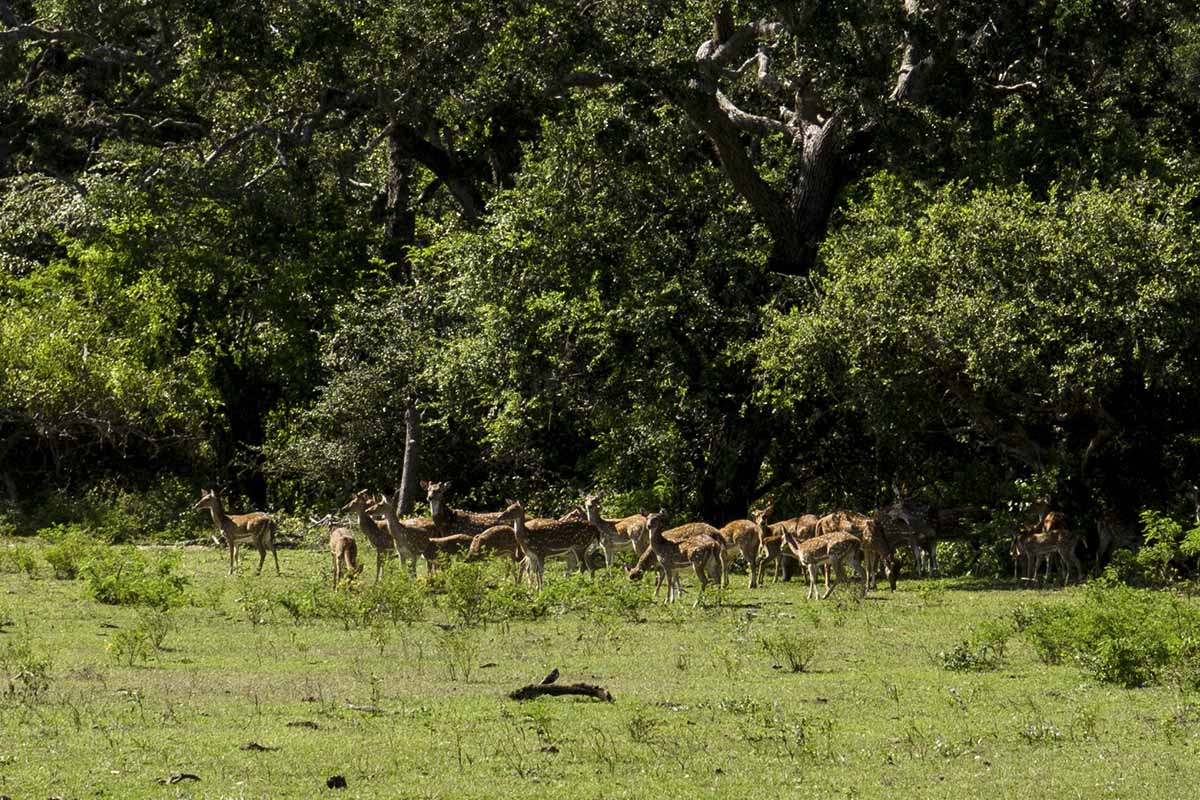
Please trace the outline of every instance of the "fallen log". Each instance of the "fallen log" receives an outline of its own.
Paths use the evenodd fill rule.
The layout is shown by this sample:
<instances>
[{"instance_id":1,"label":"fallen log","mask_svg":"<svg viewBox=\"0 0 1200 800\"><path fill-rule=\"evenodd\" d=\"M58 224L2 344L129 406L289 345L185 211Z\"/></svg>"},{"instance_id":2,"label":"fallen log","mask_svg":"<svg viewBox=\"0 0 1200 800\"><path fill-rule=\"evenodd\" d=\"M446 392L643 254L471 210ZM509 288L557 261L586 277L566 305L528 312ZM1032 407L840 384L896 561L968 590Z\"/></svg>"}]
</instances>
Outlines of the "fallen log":
<instances>
[{"instance_id":1,"label":"fallen log","mask_svg":"<svg viewBox=\"0 0 1200 800\"><path fill-rule=\"evenodd\" d=\"M589 696L607 702L614 702L613 697L604 687L586 683L564 684L552 684L539 683L527 685L510 693L509 697L514 700L523 701L546 695L553 696L574 695Z\"/></svg>"}]
</instances>

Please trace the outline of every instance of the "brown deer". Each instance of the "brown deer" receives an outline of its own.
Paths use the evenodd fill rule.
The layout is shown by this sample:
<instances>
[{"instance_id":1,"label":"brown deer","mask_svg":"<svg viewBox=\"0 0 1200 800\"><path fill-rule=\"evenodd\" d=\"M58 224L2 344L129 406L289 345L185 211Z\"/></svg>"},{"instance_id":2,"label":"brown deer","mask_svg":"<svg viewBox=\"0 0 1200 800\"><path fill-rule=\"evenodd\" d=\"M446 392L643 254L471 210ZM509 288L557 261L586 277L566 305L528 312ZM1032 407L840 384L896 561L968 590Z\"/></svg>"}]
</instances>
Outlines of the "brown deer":
<instances>
[{"instance_id":1,"label":"brown deer","mask_svg":"<svg viewBox=\"0 0 1200 800\"><path fill-rule=\"evenodd\" d=\"M621 550L631 549L636 554L643 553L648 545L644 515L636 514L620 518L608 519L601 516L600 509L601 493L592 493L583 498L587 521L596 528L600 543L604 553L606 567L611 567L615 553Z\"/></svg>"},{"instance_id":2,"label":"brown deer","mask_svg":"<svg viewBox=\"0 0 1200 800\"><path fill-rule=\"evenodd\" d=\"M721 528L719 532L728 550L735 547L740 551L748 566L750 589L758 587L758 562L760 543L763 537L771 535L766 523L772 510L767 508L752 512L753 519L744 519L732 521ZM728 570L724 569L726 586L728 582ZM726 556L726 567L728 563L728 556Z\"/></svg>"},{"instance_id":3,"label":"brown deer","mask_svg":"<svg viewBox=\"0 0 1200 800\"><path fill-rule=\"evenodd\" d=\"M392 549L397 555L403 570L406 558L410 563L410 574L416 575L416 555L407 542L394 537L385 520L377 520L370 516L369 511L375 501L368 489L364 489L353 494L350 500L339 510L343 513L356 512L360 529L375 548L377 555L376 583L381 579L387 552Z\"/></svg>"},{"instance_id":4,"label":"brown deer","mask_svg":"<svg viewBox=\"0 0 1200 800\"><path fill-rule=\"evenodd\" d=\"M474 538L466 534L453 534L445 536L435 536L439 531L438 526L430 519L416 518L398 519L396 511L399 503L399 490L389 499L386 494L381 494L366 511L379 511L383 513L385 522L392 537L406 542L409 549L425 559L428 572L435 572L438 556L467 552ZM499 519L507 519L502 514ZM415 574L415 559L413 570Z\"/></svg>"},{"instance_id":5,"label":"brown deer","mask_svg":"<svg viewBox=\"0 0 1200 800\"><path fill-rule=\"evenodd\" d=\"M1011 549L1015 561L1025 563L1025 580L1037 579L1041 564L1045 562L1047 580L1049 575L1052 556L1057 555L1064 569L1063 586L1068 585L1073 567L1078 576L1082 579L1082 567L1074 551L1080 538L1064 527L1056 527L1049 530L1042 530L1039 526L1018 534L1013 541Z\"/></svg>"},{"instance_id":6,"label":"brown deer","mask_svg":"<svg viewBox=\"0 0 1200 800\"><path fill-rule=\"evenodd\" d=\"M493 526L501 523L500 516L505 512L495 512L483 513L452 509L445 503L445 495L451 486L451 481L437 482L422 480L419 485L426 491L432 521L437 526L437 536L442 537L457 534L469 535L473 537Z\"/></svg>"},{"instance_id":7,"label":"brown deer","mask_svg":"<svg viewBox=\"0 0 1200 800\"><path fill-rule=\"evenodd\" d=\"M665 516L662 511L646 515L646 526L649 534L650 548L654 553L668 589L666 603L672 603L681 595L680 586L675 575L676 570L690 563L700 583L700 595L694 605L698 605L709 580L707 570L708 565L714 561L722 568L717 578L718 587L722 582L724 544L719 530L703 522L689 523L666 531ZM643 572L637 566L628 573L631 580L638 580Z\"/></svg>"},{"instance_id":8,"label":"brown deer","mask_svg":"<svg viewBox=\"0 0 1200 800\"><path fill-rule=\"evenodd\" d=\"M654 595L656 599L664 581L664 573L652 548L648 544L635 564L628 572L631 580L640 580L641 576L653 569L656 575ZM681 596L684 592L678 574L673 574L673 587L677 596Z\"/></svg>"},{"instance_id":9,"label":"brown deer","mask_svg":"<svg viewBox=\"0 0 1200 800\"><path fill-rule=\"evenodd\" d=\"M937 563L935 531L931 509L926 506L917 505L902 497L894 502L878 510L874 518L880 523L889 542L896 546L907 545L912 553L915 574L918 579L926 574L931 578L940 573Z\"/></svg>"},{"instance_id":10,"label":"brown deer","mask_svg":"<svg viewBox=\"0 0 1200 800\"><path fill-rule=\"evenodd\" d=\"M836 511L821 517L815 527L818 537L839 531L851 534L860 539L865 562L866 585L868 589L874 588L878 562L882 561L892 591L896 589L896 575L892 549L878 521L866 515L848 511Z\"/></svg>"},{"instance_id":11,"label":"brown deer","mask_svg":"<svg viewBox=\"0 0 1200 800\"><path fill-rule=\"evenodd\" d=\"M597 539L597 530L587 521L568 521L553 519L539 519L526 520L524 506L515 500L503 513L506 518L511 518L516 539L537 589L541 590L544 584L544 565L547 558L560 555L573 555L581 570L585 566L590 572L592 568L586 557L587 550Z\"/></svg>"},{"instance_id":12,"label":"brown deer","mask_svg":"<svg viewBox=\"0 0 1200 800\"><path fill-rule=\"evenodd\" d=\"M265 560L266 551L269 547L275 562L277 576L280 572L275 544L276 522L268 515L261 512L229 515L224 511L219 489L212 488L203 491L200 500L193 506L193 510L205 508L209 509L218 533L222 534L229 548L230 560L229 575L233 574L237 552L239 545L253 543L260 556L260 561L255 574L260 574Z\"/></svg>"},{"instance_id":13,"label":"brown deer","mask_svg":"<svg viewBox=\"0 0 1200 800\"><path fill-rule=\"evenodd\" d=\"M339 582L343 562L351 577L360 573L362 569L361 565L357 563L357 548L355 540L349 529L341 526L330 526L329 547L333 564L333 589L336 590Z\"/></svg>"},{"instance_id":14,"label":"brown deer","mask_svg":"<svg viewBox=\"0 0 1200 800\"><path fill-rule=\"evenodd\" d=\"M798 542L789 535L785 533L785 541L807 573L808 589L805 599L814 599L817 595L818 574L825 566L825 592L819 599L827 599L833 588L830 582L830 573L837 573L840 577L843 562L849 562L856 576L862 576L863 571L859 563L859 551L862 544L860 539L845 531L837 530L807 540Z\"/></svg>"}]
</instances>

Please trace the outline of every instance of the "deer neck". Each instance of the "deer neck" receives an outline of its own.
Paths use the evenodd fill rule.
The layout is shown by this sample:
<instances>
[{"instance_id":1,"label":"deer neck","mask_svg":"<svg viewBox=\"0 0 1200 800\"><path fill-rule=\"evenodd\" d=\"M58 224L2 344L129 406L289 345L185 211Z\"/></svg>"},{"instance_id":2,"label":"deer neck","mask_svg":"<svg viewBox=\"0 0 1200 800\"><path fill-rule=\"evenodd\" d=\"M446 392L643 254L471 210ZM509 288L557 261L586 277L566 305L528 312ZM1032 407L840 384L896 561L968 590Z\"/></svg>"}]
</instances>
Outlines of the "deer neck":
<instances>
[{"instance_id":1,"label":"deer neck","mask_svg":"<svg viewBox=\"0 0 1200 800\"><path fill-rule=\"evenodd\" d=\"M377 528L375 521L366 511L364 507L360 507L357 512L358 516L358 520L360 527L365 533Z\"/></svg>"},{"instance_id":2,"label":"deer neck","mask_svg":"<svg viewBox=\"0 0 1200 800\"><path fill-rule=\"evenodd\" d=\"M588 521L592 525L598 527L609 521L602 518L598 508L594 506L584 506Z\"/></svg>"},{"instance_id":3,"label":"deer neck","mask_svg":"<svg viewBox=\"0 0 1200 800\"><path fill-rule=\"evenodd\" d=\"M225 512L219 499L214 498L214 502L209 507L216 528L223 533L227 533L232 523L228 516Z\"/></svg>"},{"instance_id":4,"label":"deer neck","mask_svg":"<svg viewBox=\"0 0 1200 800\"><path fill-rule=\"evenodd\" d=\"M512 525L515 537L518 542L523 547L528 540L527 535L527 531L525 523L525 517L523 514L512 519Z\"/></svg>"}]
</instances>

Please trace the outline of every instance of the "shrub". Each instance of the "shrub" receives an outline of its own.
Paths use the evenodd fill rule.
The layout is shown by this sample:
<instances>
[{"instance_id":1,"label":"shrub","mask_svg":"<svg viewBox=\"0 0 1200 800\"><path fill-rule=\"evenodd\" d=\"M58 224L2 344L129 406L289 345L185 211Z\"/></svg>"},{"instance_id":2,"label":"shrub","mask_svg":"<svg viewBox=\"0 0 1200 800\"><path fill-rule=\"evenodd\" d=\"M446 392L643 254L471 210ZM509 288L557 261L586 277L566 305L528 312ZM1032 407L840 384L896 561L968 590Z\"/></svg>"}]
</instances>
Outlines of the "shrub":
<instances>
[{"instance_id":1,"label":"shrub","mask_svg":"<svg viewBox=\"0 0 1200 800\"><path fill-rule=\"evenodd\" d=\"M396 570L365 590L360 600L360 614L367 617L381 617L390 621L394 624L404 623L409 624L420 620L424 612L427 598L424 588L415 580L401 570Z\"/></svg>"},{"instance_id":2,"label":"shrub","mask_svg":"<svg viewBox=\"0 0 1200 800\"><path fill-rule=\"evenodd\" d=\"M76 525L60 524L38 532L39 536L50 543L43 549L43 555L52 568L56 579L65 580L72 580L77 578L84 564L96 551L99 546L83 527Z\"/></svg>"},{"instance_id":3,"label":"shrub","mask_svg":"<svg viewBox=\"0 0 1200 800\"><path fill-rule=\"evenodd\" d=\"M146 632L138 628L117 630L111 641L106 644L105 648L114 661L131 667L140 662L144 663L150 656L152 649L150 640Z\"/></svg>"},{"instance_id":4,"label":"shrub","mask_svg":"<svg viewBox=\"0 0 1200 800\"><path fill-rule=\"evenodd\" d=\"M26 545L18 544L10 546L0 546L0 573L23 573L31 579L37 576L37 558L33 549Z\"/></svg>"},{"instance_id":5,"label":"shrub","mask_svg":"<svg viewBox=\"0 0 1200 800\"><path fill-rule=\"evenodd\" d=\"M812 639L798 636L786 631L781 631L769 634L759 634L759 644L770 659L782 666L786 666L790 672L795 673L804 672L816 654L816 643Z\"/></svg>"},{"instance_id":6,"label":"shrub","mask_svg":"<svg viewBox=\"0 0 1200 800\"><path fill-rule=\"evenodd\" d=\"M1041 607L1032 612L1022 631L1046 663L1060 663L1068 657L1099 681L1129 687L1145 686L1170 676L1186 682L1194 672L1195 642L1200 640L1200 610L1173 594L1119 585L1092 584L1082 597L1073 604L1052 609Z\"/></svg>"},{"instance_id":7,"label":"shrub","mask_svg":"<svg viewBox=\"0 0 1200 800\"><path fill-rule=\"evenodd\" d=\"M165 609L181 603L188 579L174 572L180 561L179 553L168 553L153 559L132 547L103 547L98 549L83 563L80 574L86 579L89 592L101 603L117 605L142 605Z\"/></svg>"},{"instance_id":8,"label":"shrub","mask_svg":"<svg viewBox=\"0 0 1200 800\"><path fill-rule=\"evenodd\" d=\"M951 671L987 671L996 669L1003 664L1008 640L1013 632L1012 622L1002 619L981 622L973 631L969 639L961 641L948 650L939 652L938 657L942 668Z\"/></svg>"},{"instance_id":9,"label":"shrub","mask_svg":"<svg viewBox=\"0 0 1200 800\"><path fill-rule=\"evenodd\" d=\"M51 662L48 656L39 655L28 641L21 639L5 643L0 649L0 669L5 681L4 697L19 702L29 702L37 700L50 686L50 672Z\"/></svg>"},{"instance_id":10,"label":"shrub","mask_svg":"<svg viewBox=\"0 0 1200 800\"><path fill-rule=\"evenodd\" d=\"M564 579L548 583L541 594L541 599L549 613L564 615L583 613L615 614L628 619L637 619L643 609L652 604L653 598L649 582L632 582L622 573L605 571L593 577L576 574Z\"/></svg>"}]
</instances>

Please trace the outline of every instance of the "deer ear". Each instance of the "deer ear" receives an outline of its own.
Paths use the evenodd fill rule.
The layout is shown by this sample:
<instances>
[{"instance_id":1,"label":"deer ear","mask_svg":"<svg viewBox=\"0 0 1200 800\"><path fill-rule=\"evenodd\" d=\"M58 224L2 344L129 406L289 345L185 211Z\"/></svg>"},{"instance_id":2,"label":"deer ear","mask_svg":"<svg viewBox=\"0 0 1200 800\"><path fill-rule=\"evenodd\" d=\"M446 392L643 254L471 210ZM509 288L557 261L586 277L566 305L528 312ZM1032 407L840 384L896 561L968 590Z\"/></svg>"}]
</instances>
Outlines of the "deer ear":
<instances>
[{"instance_id":1,"label":"deer ear","mask_svg":"<svg viewBox=\"0 0 1200 800\"><path fill-rule=\"evenodd\" d=\"M419 484L422 490L428 491L430 486L430 481L426 480L421 480Z\"/></svg>"}]
</instances>

